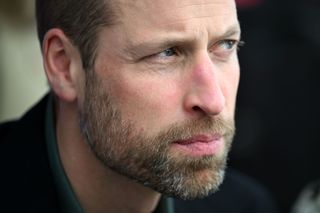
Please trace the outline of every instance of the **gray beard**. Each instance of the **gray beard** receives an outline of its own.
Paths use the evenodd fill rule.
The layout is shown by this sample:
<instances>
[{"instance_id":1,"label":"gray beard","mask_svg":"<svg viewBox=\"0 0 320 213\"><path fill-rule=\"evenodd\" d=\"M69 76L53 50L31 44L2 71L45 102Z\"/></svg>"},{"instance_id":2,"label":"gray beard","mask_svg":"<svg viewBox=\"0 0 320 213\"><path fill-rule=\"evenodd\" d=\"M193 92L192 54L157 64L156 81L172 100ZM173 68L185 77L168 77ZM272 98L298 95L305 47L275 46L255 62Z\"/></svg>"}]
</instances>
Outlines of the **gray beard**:
<instances>
[{"instance_id":1,"label":"gray beard","mask_svg":"<svg viewBox=\"0 0 320 213\"><path fill-rule=\"evenodd\" d=\"M80 129L97 158L107 167L131 179L166 195L183 199L191 199L204 197L217 190L219 186L223 181L227 158L228 153L234 133L234 121L226 121L221 118L213 118L209 117L183 124L174 124L153 137L146 137L144 132L137 131L132 123L127 122L121 117L121 113L109 94L103 88L103 84L94 76L90 76L87 80L86 96L82 108L79 113L80 121ZM174 141L187 139L199 133L220 134L224 136L225 147L225 151L222 157L213 156L191 157L170 153L170 144Z\"/></svg>"}]
</instances>

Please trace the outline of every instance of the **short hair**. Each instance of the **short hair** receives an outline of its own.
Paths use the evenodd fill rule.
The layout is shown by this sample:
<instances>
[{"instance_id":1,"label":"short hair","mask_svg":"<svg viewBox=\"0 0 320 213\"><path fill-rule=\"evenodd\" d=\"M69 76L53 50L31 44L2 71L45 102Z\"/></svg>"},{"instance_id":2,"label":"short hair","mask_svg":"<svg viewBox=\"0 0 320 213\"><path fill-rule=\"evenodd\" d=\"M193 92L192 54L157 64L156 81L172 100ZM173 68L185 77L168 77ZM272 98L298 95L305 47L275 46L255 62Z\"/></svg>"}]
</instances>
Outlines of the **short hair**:
<instances>
[{"instance_id":1,"label":"short hair","mask_svg":"<svg viewBox=\"0 0 320 213\"><path fill-rule=\"evenodd\" d=\"M70 40L79 50L81 57L84 70L89 70L93 68L94 62L96 57L97 39L97 35L101 27L105 26L109 26L113 24L115 18L111 6L110 0L36 0L36 16L38 35L41 46L44 38L47 31L53 28L60 28Z\"/></svg>"}]
</instances>

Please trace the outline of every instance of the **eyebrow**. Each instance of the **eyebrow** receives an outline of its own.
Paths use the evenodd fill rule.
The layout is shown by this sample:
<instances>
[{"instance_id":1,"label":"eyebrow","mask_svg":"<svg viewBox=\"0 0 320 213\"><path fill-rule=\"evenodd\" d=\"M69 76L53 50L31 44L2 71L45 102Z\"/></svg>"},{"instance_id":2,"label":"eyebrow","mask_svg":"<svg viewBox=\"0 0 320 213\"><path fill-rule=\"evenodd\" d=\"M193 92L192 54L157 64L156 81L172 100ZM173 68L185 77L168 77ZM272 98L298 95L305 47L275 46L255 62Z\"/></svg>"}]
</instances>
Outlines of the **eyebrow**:
<instances>
[{"instance_id":1,"label":"eyebrow","mask_svg":"<svg viewBox=\"0 0 320 213\"><path fill-rule=\"evenodd\" d=\"M145 54L149 51L160 51L166 48L170 47L183 45L191 42L192 39L187 38L180 36L171 36L169 39L168 37L162 38L158 38L152 39L145 41L139 42L141 43L130 44L125 47L125 51L131 55L132 57L139 56Z\"/></svg>"},{"instance_id":2,"label":"eyebrow","mask_svg":"<svg viewBox=\"0 0 320 213\"><path fill-rule=\"evenodd\" d=\"M220 36L217 37L219 38L226 38L235 36L239 36L239 40L240 38L241 32L239 24L235 25L234 25L226 30L227 31Z\"/></svg>"},{"instance_id":3,"label":"eyebrow","mask_svg":"<svg viewBox=\"0 0 320 213\"><path fill-rule=\"evenodd\" d=\"M239 23L230 27L221 35L216 36L214 37L214 41L218 41L222 40L236 36L239 41L241 40L241 31ZM210 44L209 46L211 46Z\"/></svg>"},{"instance_id":4,"label":"eyebrow","mask_svg":"<svg viewBox=\"0 0 320 213\"><path fill-rule=\"evenodd\" d=\"M177 34L173 33L170 37L168 36L164 36L163 38L159 38L151 39L146 41L146 40L137 43L129 44L124 48L124 51L134 57L142 55L145 50L146 52L151 50L156 51L160 51L166 48L175 46L190 45L194 39L193 37L187 37L183 35L178 32ZM235 36L238 36L240 41L240 37L241 31L238 23L228 28L223 34L216 36L214 36L214 39L209 39L212 40L217 41L221 40Z\"/></svg>"}]
</instances>

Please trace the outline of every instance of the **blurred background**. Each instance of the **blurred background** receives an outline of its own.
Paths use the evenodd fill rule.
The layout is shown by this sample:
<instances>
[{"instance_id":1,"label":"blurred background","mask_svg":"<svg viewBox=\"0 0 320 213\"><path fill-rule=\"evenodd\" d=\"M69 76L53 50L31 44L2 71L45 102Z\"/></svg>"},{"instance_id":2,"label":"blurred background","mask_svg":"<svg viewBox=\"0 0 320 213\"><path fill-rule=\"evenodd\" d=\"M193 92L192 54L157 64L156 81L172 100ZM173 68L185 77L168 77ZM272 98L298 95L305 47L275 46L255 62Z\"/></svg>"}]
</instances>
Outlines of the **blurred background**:
<instances>
[{"instance_id":1,"label":"blurred background","mask_svg":"<svg viewBox=\"0 0 320 213\"><path fill-rule=\"evenodd\" d=\"M36 28L34 14L34 0L0 0L0 122L12 118L18 118L47 91L47 85L44 72L43 72L40 49L36 34Z\"/></svg>"},{"instance_id":2,"label":"blurred background","mask_svg":"<svg viewBox=\"0 0 320 213\"><path fill-rule=\"evenodd\" d=\"M320 55L320 0L237 0L240 21L242 28L242 37L246 44L241 49L239 54L241 69L241 80L239 89L237 113L237 134L229 162L229 166L237 169L255 178L267 188L273 196L282 212L289 212L299 193L306 184L320 178L320 141L318 141L320 114L319 89ZM33 11L34 1L16 0L0 0L0 121L19 117L48 90L42 66L40 50L37 39Z\"/></svg>"},{"instance_id":3,"label":"blurred background","mask_svg":"<svg viewBox=\"0 0 320 213\"><path fill-rule=\"evenodd\" d=\"M282 212L288 212L301 189L309 182L320 178L320 142L319 138L320 128L320 103L319 99L320 85L320 0L237 0L239 12L239 18L242 28L242 38L246 43L239 53L241 69L241 78L238 98L236 119L237 123L237 134L230 159L230 166L254 177L267 186L277 201Z\"/></svg>"}]
</instances>

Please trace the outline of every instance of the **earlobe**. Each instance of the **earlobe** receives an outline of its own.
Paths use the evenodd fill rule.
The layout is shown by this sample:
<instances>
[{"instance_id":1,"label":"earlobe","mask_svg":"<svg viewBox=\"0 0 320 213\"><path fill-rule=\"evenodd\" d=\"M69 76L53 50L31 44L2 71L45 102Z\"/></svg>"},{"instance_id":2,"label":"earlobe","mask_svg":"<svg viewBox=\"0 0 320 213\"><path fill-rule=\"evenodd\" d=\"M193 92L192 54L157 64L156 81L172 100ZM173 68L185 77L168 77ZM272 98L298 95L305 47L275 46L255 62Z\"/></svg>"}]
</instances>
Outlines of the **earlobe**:
<instances>
[{"instance_id":1,"label":"earlobe","mask_svg":"<svg viewBox=\"0 0 320 213\"><path fill-rule=\"evenodd\" d=\"M43 55L44 65L47 77L50 85L55 94L61 99L65 101L70 102L77 100L77 83L73 64L81 64L80 56L77 56L78 52L77 52L72 44L69 40L65 35L62 30L58 29L52 29L47 32L43 42Z\"/></svg>"}]
</instances>

